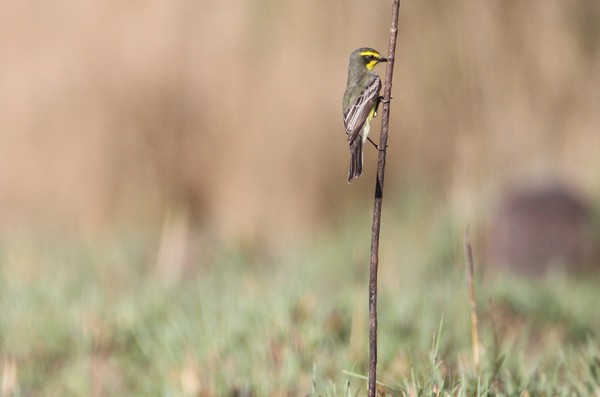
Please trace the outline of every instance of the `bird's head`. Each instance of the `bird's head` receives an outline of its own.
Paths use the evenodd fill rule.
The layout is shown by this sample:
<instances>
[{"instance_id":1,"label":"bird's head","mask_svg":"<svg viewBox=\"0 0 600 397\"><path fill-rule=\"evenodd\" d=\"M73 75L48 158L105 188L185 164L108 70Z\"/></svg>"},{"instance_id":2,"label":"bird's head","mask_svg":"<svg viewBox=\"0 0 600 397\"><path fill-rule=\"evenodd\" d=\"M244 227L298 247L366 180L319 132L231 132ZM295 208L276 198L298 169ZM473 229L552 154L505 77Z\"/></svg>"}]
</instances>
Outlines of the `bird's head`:
<instances>
[{"instance_id":1,"label":"bird's head","mask_svg":"<svg viewBox=\"0 0 600 397\"><path fill-rule=\"evenodd\" d=\"M387 62L387 58L383 57L379 52L371 48L364 47L356 50L350 56L351 60L363 65L369 70L373 70L376 65L381 62Z\"/></svg>"}]
</instances>

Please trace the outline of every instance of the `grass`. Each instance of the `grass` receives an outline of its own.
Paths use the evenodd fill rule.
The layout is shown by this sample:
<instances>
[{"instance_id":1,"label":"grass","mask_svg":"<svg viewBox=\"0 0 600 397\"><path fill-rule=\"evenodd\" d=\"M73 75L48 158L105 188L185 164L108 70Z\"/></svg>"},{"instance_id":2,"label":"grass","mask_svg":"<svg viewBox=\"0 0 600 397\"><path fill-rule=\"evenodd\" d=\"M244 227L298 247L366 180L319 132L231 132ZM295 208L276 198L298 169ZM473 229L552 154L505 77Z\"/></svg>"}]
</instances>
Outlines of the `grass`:
<instances>
[{"instance_id":1,"label":"grass","mask_svg":"<svg viewBox=\"0 0 600 397\"><path fill-rule=\"evenodd\" d=\"M340 225L325 229L300 249L269 257L224 248L212 250L210 259L194 258L192 268L180 282L163 281L155 267L157 236L122 233L104 240L64 239L28 234L5 236L0 241L0 361L4 395L34 396L263 396L353 396L366 394L367 349L367 276L368 240L357 226ZM558 277L535 281L512 279L479 280L477 286L482 351L481 370L475 371L471 361L469 308L459 231L430 236L424 230L450 230L454 227L419 221L408 231L391 220L383 232L380 289L379 369L381 394L396 396L600 395L600 355L597 280L581 280Z\"/></svg>"}]
</instances>

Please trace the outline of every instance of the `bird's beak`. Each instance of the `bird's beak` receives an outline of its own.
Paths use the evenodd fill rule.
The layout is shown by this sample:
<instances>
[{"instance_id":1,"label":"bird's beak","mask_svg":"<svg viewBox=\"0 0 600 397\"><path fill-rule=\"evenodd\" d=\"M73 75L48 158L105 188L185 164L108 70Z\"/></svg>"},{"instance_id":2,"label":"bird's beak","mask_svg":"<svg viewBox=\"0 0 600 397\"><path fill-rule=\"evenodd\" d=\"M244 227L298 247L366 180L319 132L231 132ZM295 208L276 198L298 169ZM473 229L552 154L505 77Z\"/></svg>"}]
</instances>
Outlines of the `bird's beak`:
<instances>
[{"instance_id":1,"label":"bird's beak","mask_svg":"<svg viewBox=\"0 0 600 397\"><path fill-rule=\"evenodd\" d=\"M389 60L387 58L383 57L380 59L380 62L386 62Z\"/></svg>"}]
</instances>

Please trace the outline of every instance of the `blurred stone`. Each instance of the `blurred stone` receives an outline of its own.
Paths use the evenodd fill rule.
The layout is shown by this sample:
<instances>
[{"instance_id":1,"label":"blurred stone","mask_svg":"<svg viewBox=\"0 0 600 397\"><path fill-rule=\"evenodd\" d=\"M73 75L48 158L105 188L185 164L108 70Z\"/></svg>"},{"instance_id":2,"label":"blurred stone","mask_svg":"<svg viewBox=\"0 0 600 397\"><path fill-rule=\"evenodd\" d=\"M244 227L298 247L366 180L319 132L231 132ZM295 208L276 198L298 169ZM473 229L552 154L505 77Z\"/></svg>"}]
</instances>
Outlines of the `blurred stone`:
<instances>
[{"instance_id":1,"label":"blurred stone","mask_svg":"<svg viewBox=\"0 0 600 397\"><path fill-rule=\"evenodd\" d=\"M530 187L515 189L509 189L502 199L487 234L486 261L490 270L522 275L542 276L550 272L571 273L582 273L594 270L591 265L598 250L598 242L594 235L593 211L578 193L560 184L552 184L534 188ZM595 271L600 270L596 263Z\"/></svg>"}]
</instances>

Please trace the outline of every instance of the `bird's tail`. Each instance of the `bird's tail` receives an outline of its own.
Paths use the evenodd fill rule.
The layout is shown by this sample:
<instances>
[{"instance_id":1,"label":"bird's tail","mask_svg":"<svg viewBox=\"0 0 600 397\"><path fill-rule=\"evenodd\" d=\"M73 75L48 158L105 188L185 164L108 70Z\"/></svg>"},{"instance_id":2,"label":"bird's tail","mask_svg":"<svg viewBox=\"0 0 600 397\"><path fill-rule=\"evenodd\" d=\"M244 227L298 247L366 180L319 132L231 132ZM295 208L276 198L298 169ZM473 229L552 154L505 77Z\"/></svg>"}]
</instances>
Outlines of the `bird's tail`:
<instances>
[{"instance_id":1,"label":"bird's tail","mask_svg":"<svg viewBox=\"0 0 600 397\"><path fill-rule=\"evenodd\" d=\"M363 156L362 150L363 142L361 138L362 137L358 137L350 144L351 158L348 179L349 183L362 174Z\"/></svg>"}]
</instances>

